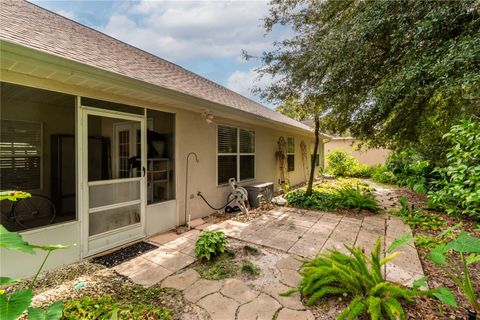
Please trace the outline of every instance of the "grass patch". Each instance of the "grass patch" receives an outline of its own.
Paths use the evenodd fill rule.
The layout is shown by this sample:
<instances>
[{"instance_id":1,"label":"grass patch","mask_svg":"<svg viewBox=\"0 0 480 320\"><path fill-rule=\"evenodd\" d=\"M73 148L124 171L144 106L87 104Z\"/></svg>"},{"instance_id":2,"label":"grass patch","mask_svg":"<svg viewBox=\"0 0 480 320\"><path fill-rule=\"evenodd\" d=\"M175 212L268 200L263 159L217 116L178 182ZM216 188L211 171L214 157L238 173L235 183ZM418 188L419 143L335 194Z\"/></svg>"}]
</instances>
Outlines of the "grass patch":
<instances>
[{"instance_id":1,"label":"grass patch","mask_svg":"<svg viewBox=\"0 0 480 320\"><path fill-rule=\"evenodd\" d=\"M260 253L260 250L257 248L249 245L245 245L243 248L243 251L248 254L257 255L261 254Z\"/></svg>"},{"instance_id":2,"label":"grass patch","mask_svg":"<svg viewBox=\"0 0 480 320\"><path fill-rule=\"evenodd\" d=\"M337 209L345 209L368 210L372 212L378 212L380 208L372 192L372 188L356 179L339 179L332 182L325 182L314 186L312 194L307 196L304 189L298 189L288 193L286 196L288 203L293 206L311 209L315 209L327 211L333 211Z\"/></svg>"},{"instance_id":3,"label":"grass patch","mask_svg":"<svg viewBox=\"0 0 480 320\"><path fill-rule=\"evenodd\" d=\"M241 271L242 269L242 272L251 276L257 276L261 274L261 268L258 266L248 261L246 261L242 266Z\"/></svg>"},{"instance_id":4,"label":"grass patch","mask_svg":"<svg viewBox=\"0 0 480 320\"><path fill-rule=\"evenodd\" d=\"M194 268L199 274L201 278L211 280L218 280L237 277L244 275L251 277L258 276L261 272L261 268L247 260L241 259L235 259L235 255L233 251L229 251L222 254L212 261L199 261Z\"/></svg>"}]
</instances>

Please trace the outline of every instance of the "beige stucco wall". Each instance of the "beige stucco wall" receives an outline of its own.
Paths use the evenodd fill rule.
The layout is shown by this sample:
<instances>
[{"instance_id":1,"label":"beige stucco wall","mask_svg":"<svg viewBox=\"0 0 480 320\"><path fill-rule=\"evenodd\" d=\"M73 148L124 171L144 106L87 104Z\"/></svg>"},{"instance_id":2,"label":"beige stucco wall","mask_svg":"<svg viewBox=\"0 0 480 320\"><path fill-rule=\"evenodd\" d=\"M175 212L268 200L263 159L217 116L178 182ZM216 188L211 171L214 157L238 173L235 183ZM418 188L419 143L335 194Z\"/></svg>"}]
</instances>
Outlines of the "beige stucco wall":
<instances>
[{"instance_id":1,"label":"beige stucco wall","mask_svg":"<svg viewBox=\"0 0 480 320\"><path fill-rule=\"evenodd\" d=\"M287 178L292 186L304 182L306 177L302 160L300 145L302 139L309 147L313 142L313 138L291 133L287 131L277 130L247 123L220 118L215 118L214 123L209 124L197 113L178 110L176 117L177 121L176 132L178 155L177 189L178 217L180 224L184 222L185 210L184 200L185 190L186 157L189 152L194 152L198 155L199 163L195 162L192 156L189 162L189 178L187 196L187 214L191 214L192 219L205 216L215 211L207 206L200 197L196 195L199 190L215 208L225 204L227 196L230 191L230 186L216 186L217 160L216 131L218 124L225 124L254 130L256 139L255 168L255 179L238 183L242 185L251 184L257 182L273 182L276 189L280 187L279 183L280 171L276 161L275 154L278 148L277 143L280 136L286 137L292 135L295 139L295 171L288 173Z\"/></svg>"},{"instance_id":2,"label":"beige stucco wall","mask_svg":"<svg viewBox=\"0 0 480 320\"><path fill-rule=\"evenodd\" d=\"M334 139L324 144L325 165L327 165L326 155L335 150L338 149L342 150L350 154L356 158L360 163L369 165L373 165L384 164L391 150L385 149L365 149L357 150L357 146L359 145L359 141L352 139Z\"/></svg>"}]
</instances>

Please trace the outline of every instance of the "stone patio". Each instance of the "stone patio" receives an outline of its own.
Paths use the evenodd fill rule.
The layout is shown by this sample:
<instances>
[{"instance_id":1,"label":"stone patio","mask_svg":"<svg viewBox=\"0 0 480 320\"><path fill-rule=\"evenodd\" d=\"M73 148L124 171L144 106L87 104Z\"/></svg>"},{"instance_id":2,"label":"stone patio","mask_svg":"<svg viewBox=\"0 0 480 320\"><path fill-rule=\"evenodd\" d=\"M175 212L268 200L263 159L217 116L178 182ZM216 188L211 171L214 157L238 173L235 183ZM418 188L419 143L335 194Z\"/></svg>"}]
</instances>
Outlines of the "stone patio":
<instances>
[{"instance_id":1,"label":"stone patio","mask_svg":"<svg viewBox=\"0 0 480 320\"><path fill-rule=\"evenodd\" d=\"M175 288L182 291L186 300L213 319L271 319L276 315L277 319L314 319L313 314L302 304L299 293L283 298L280 293L297 286L300 276L297 271L300 265L299 259L313 257L319 252L325 252L333 248L346 252L344 245L357 245L369 252L379 236L384 251L392 241L411 229L398 218L384 213L376 215L366 216L352 214L346 215L294 208L279 207L247 223L227 220L218 224L205 224L199 218L194 229L181 235L170 232L152 237L147 241L157 244L159 248L117 266L115 270L138 284L149 286L160 283L162 287ZM195 261L194 246L201 230L222 230L234 241L241 243L245 242L264 247L262 261L254 261L262 264L262 275L259 279L247 282L235 279L217 280L202 280L194 269L184 269ZM423 270L414 244L398 248L399 256L386 266L384 271L388 280L410 286L414 280L423 277ZM391 196L379 187L377 197L383 205L384 199ZM196 315L186 314L184 319L203 319L206 317Z\"/></svg>"}]
</instances>

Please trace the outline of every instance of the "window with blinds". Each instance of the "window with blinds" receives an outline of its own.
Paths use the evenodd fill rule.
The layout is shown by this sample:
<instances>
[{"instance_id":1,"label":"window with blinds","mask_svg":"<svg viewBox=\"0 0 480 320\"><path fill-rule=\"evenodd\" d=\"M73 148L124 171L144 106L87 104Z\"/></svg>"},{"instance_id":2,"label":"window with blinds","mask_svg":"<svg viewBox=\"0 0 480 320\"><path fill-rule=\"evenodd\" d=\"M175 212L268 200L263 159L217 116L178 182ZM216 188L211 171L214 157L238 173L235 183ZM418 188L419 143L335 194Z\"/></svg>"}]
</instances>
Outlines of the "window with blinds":
<instances>
[{"instance_id":1,"label":"window with blinds","mask_svg":"<svg viewBox=\"0 0 480 320\"><path fill-rule=\"evenodd\" d=\"M288 172L291 172L295 170L295 149L294 138L292 137L287 137L287 168Z\"/></svg>"},{"instance_id":2,"label":"window with blinds","mask_svg":"<svg viewBox=\"0 0 480 320\"><path fill-rule=\"evenodd\" d=\"M217 183L222 184L227 183L230 178L235 177L237 181L254 179L255 175L255 132L252 130L238 128L222 125L217 126Z\"/></svg>"},{"instance_id":3,"label":"window with blinds","mask_svg":"<svg viewBox=\"0 0 480 320\"><path fill-rule=\"evenodd\" d=\"M0 142L0 172L1 190L15 189L25 191L39 189L41 188L41 172L42 150L42 123L13 120L7 120L1 119Z\"/></svg>"}]
</instances>

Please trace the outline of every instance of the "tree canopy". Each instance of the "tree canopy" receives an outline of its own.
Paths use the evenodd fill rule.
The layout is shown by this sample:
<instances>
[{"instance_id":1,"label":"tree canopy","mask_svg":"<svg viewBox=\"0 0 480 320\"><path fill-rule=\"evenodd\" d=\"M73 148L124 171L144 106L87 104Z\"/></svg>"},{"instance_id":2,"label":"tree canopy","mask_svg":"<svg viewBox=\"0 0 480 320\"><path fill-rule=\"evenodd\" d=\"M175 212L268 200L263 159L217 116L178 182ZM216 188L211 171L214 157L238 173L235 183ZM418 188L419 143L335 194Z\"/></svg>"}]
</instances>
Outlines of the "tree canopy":
<instances>
[{"instance_id":1,"label":"tree canopy","mask_svg":"<svg viewBox=\"0 0 480 320\"><path fill-rule=\"evenodd\" d=\"M278 26L287 26L293 30L292 36L277 43L275 49L262 55L263 66L259 68L259 73L273 75L277 80L260 93L269 101L284 101L284 109L291 97L300 95L307 100L320 97L327 109L322 118L322 126L335 133L342 133L348 130L350 134L365 141L373 146L382 146L399 149L413 146L428 158L438 162L443 155L441 151L447 149L440 137L462 118L480 114L480 2L475 0L449 1L407 0L388 1L378 0L272 0L269 16L263 21L267 32Z\"/></svg>"}]
</instances>

